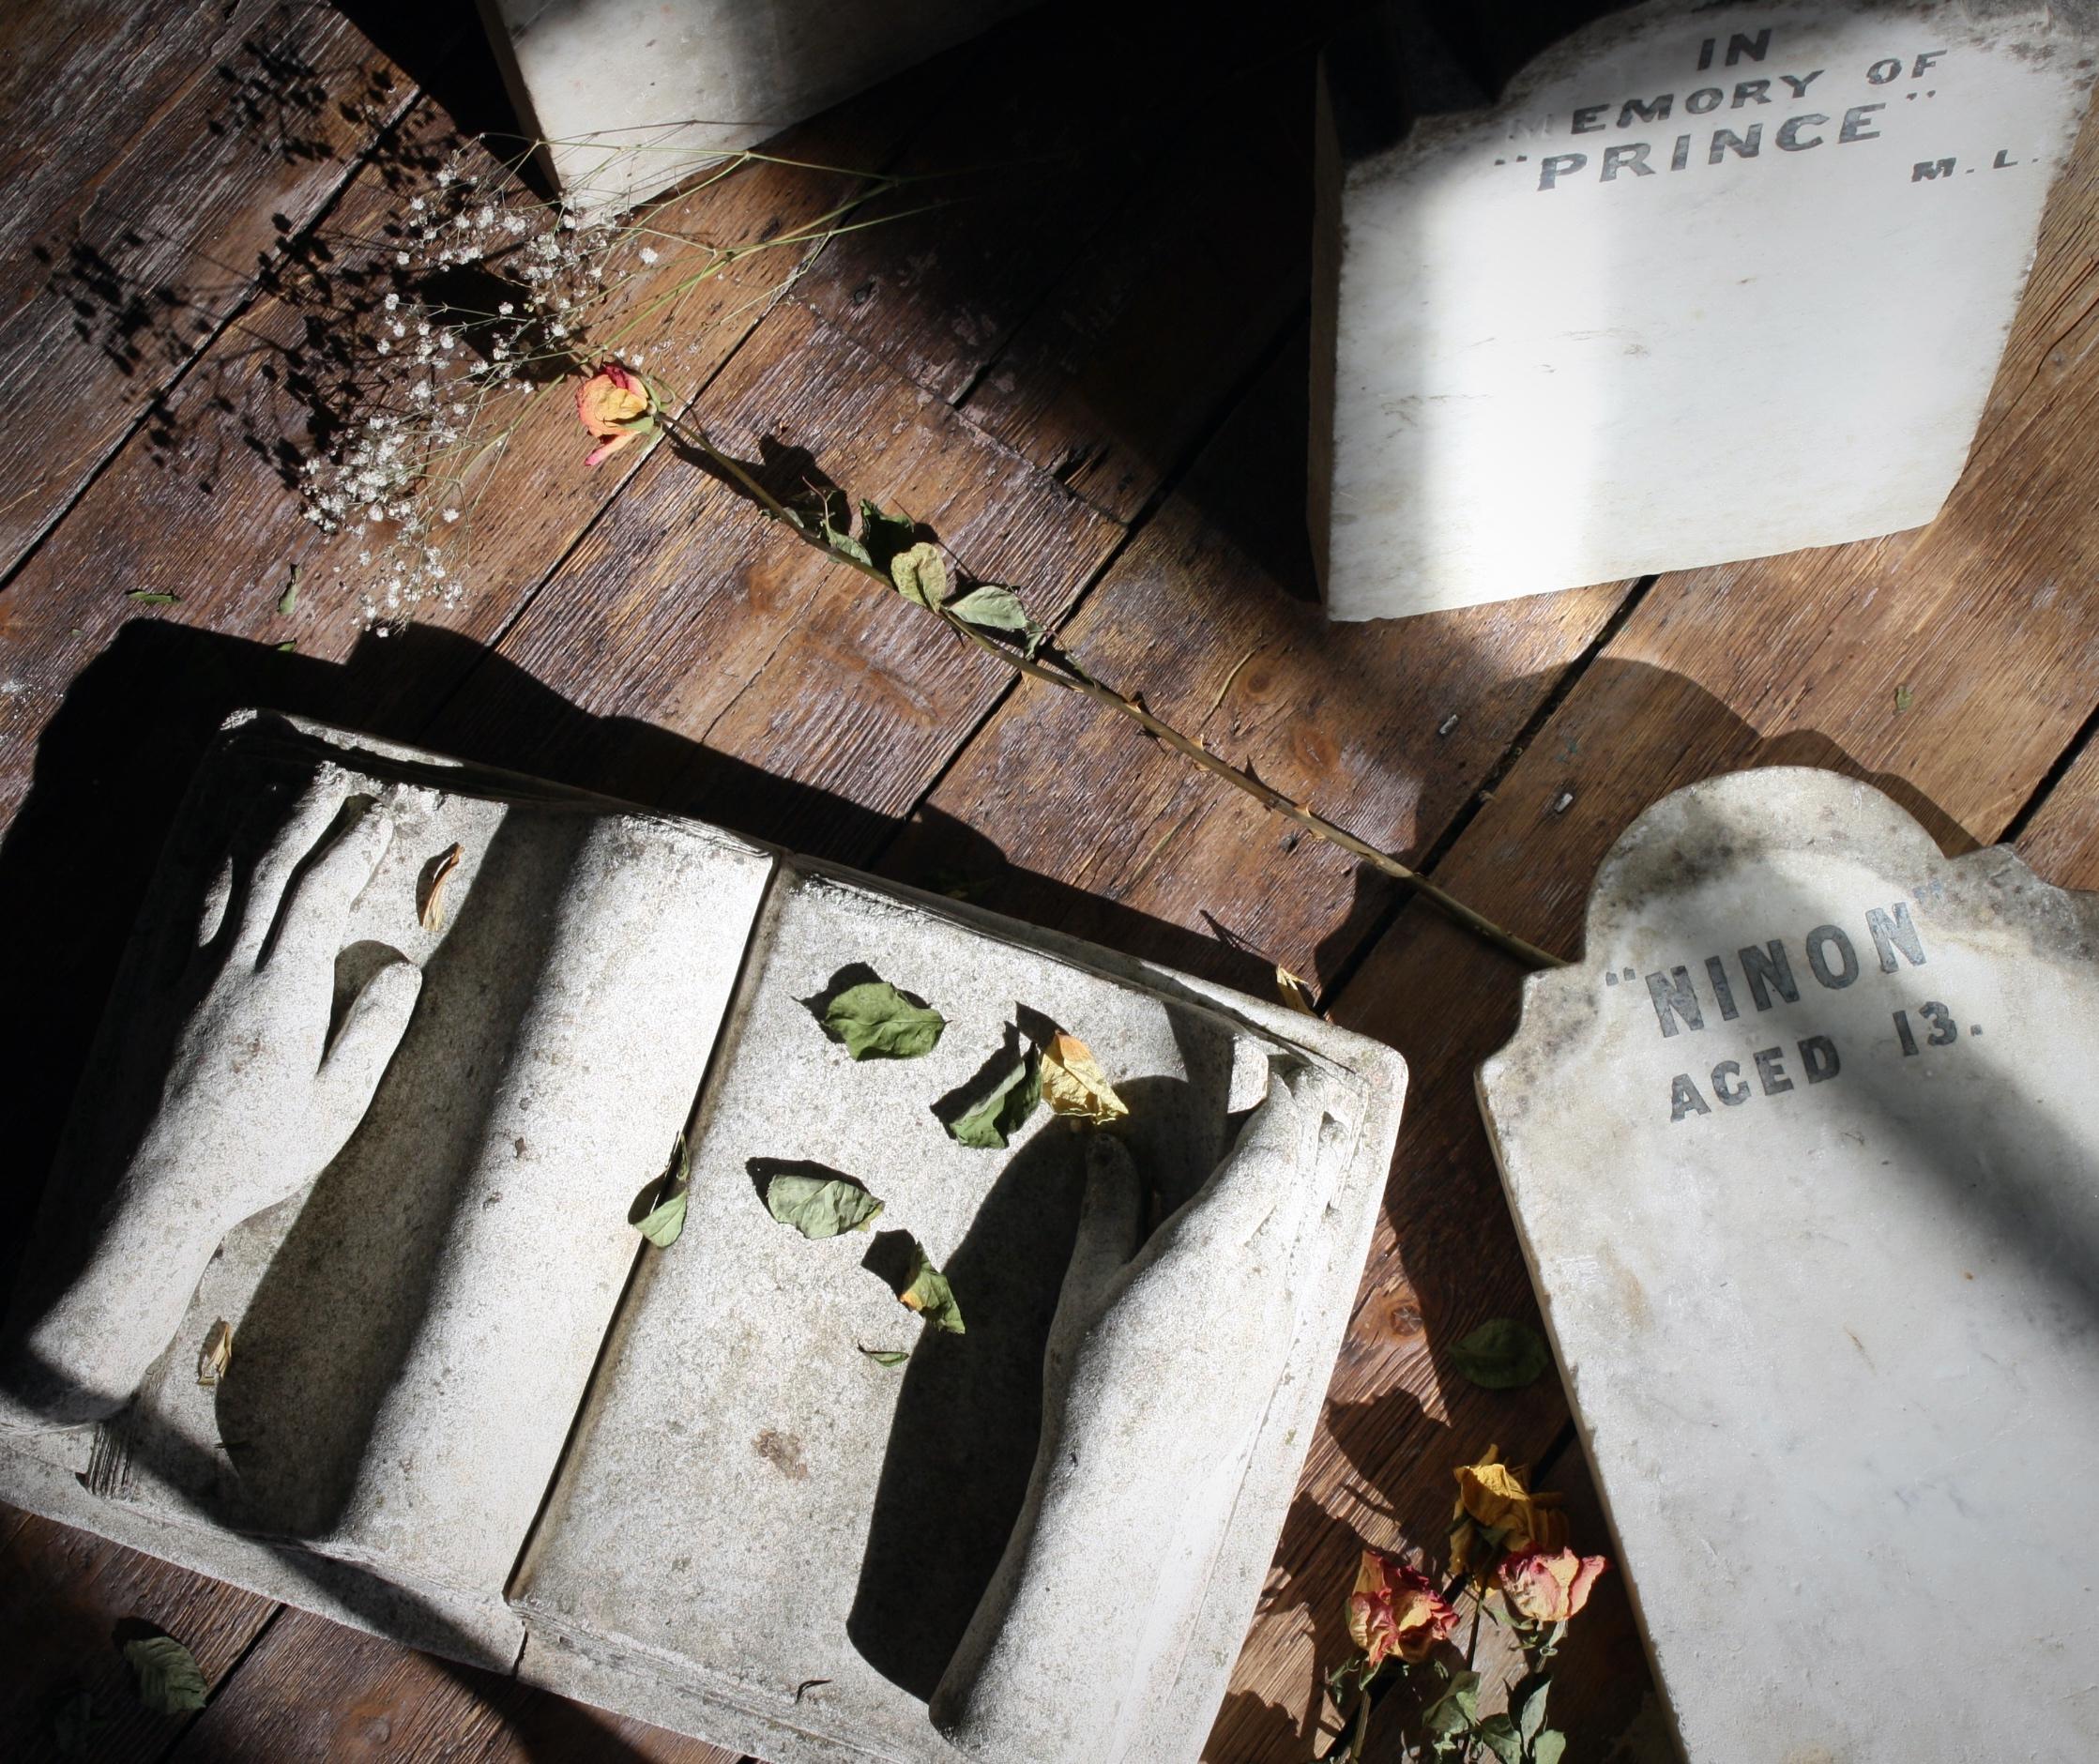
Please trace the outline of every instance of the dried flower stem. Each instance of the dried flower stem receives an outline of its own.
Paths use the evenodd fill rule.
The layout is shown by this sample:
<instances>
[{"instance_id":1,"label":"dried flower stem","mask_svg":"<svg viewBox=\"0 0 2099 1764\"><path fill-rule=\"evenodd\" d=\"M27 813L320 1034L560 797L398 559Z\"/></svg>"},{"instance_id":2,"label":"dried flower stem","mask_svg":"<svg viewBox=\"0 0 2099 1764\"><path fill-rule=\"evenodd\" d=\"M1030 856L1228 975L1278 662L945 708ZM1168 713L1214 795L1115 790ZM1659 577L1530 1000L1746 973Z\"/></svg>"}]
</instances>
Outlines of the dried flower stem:
<instances>
[{"instance_id":1,"label":"dried flower stem","mask_svg":"<svg viewBox=\"0 0 2099 1764\"><path fill-rule=\"evenodd\" d=\"M959 638L1022 675L1084 694L1111 712L1133 723L1148 736L1320 839L1344 849L1422 897L1462 926L1535 969L1565 966L1564 960L1509 932L1395 858L1262 782L1249 768L1233 765L1160 720L1135 696L1120 693L1060 652L1032 660L989 639L943 606L929 607ZM771 520L781 523L811 547L895 590L887 572L839 550L795 518L789 509L737 462L713 445L703 430L664 418L662 426L676 443L692 449L742 488Z\"/></svg>"}]
</instances>

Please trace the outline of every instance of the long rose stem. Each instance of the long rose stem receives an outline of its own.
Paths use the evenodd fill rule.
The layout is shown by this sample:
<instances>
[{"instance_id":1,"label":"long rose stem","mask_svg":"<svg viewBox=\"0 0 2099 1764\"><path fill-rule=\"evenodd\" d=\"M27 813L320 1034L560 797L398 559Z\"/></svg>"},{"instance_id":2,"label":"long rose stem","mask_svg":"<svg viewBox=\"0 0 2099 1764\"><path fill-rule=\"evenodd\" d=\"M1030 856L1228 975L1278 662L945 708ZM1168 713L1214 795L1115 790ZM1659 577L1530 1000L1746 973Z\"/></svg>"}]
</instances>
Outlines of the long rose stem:
<instances>
[{"instance_id":1,"label":"long rose stem","mask_svg":"<svg viewBox=\"0 0 2099 1764\"><path fill-rule=\"evenodd\" d=\"M1029 659L986 638L943 606L928 609L966 642L1020 674L1083 694L1196 765L1320 839L1347 851L1425 899L1464 927L1531 967L1544 969L1566 966L1564 960L1509 932L1395 858L1262 782L1250 769L1234 766L1160 720L1138 698L1118 692L1060 652L1047 661ZM839 550L803 525L737 461L714 446L704 431L680 425L664 417L661 424L675 442L694 449L743 489L771 520L782 523L805 543L895 591L887 572Z\"/></svg>"}]
</instances>

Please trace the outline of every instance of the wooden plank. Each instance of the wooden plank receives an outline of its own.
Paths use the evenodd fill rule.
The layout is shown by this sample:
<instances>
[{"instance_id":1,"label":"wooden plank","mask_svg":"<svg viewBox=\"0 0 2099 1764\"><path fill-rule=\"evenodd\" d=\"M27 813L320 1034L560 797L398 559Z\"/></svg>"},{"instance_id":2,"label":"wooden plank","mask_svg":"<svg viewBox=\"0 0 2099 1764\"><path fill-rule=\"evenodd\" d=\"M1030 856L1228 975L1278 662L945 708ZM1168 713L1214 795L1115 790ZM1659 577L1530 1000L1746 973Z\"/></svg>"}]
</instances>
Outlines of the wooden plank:
<instances>
[{"instance_id":1,"label":"wooden plank","mask_svg":"<svg viewBox=\"0 0 2099 1764\"><path fill-rule=\"evenodd\" d=\"M1310 270L1312 171L1308 127L1313 102L1313 58L1301 54L1217 80L1128 203L982 372L960 403L971 418L1119 521L1131 522L1215 422L1250 369L1302 310ZM1281 500L1296 510L1302 495L1278 484ZM1277 127L1249 127L1257 114L1275 118Z\"/></svg>"},{"instance_id":2,"label":"wooden plank","mask_svg":"<svg viewBox=\"0 0 2099 1764\"><path fill-rule=\"evenodd\" d=\"M1292 798L1341 815L1361 835L1406 856L1434 845L1574 656L1595 638L1621 594L1617 585L1414 623L1332 626L1316 610L1299 502L1284 489L1303 477L1305 359L1302 334L1242 403L1205 458L1091 595L1060 638L1087 667ZM1391 901L1389 887L1336 850L1310 839L1072 694L1028 683L971 744L882 866L902 878L961 876L996 886L984 899L1001 910L1271 993L1275 963L1317 982L1328 980Z\"/></svg>"},{"instance_id":3,"label":"wooden plank","mask_svg":"<svg viewBox=\"0 0 2099 1764\"><path fill-rule=\"evenodd\" d=\"M976 78L963 90L944 86L935 63L901 89L935 120L904 166L933 180L921 188L947 205L828 255L800 294L837 328L877 353L921 387L951 402L960 400L1070 266L1120 257L1103 228L1127 207L1152 223L1187 194L1156 173L1195 134L1228 115L1244 134L1265 135L1282 110L1284 135L1308 139L1309 109L1293 115L1272 87L1235 82L1303 62L1327 23L1346 8L1317 0L1291 21L1296 39L1278 50L1273 10L1250 0L1207 8L1199 30L1172 8L1133 8L1112 0L1087 0L1085 5L1037 9L1007 23L982 41ZM1257 235L1238 244L1295 259L1302 251L1299 237L1278 244Z\"/></svg>"},{"instance_id":4,"label":"wooden plank","mask_svg":"<svg viewBox=\"0 0 2099 1764\"><path fill-rule=\"evenodd\" d=\"M2045 233L2043 253L2000 374L1989 418L1960 487L1932 526L1893 539L1662 578L1561 704L1436 872L1453 892L1548 947L1574 948L1589 881L1608 846L1643 808L1683 783L1750 765L1830 766L1887 788L1954 850L1998 838L2099 700L2099 604L2055 591L2099 541L2099 432L2091 416L2099 389L2099 323L2085 305L2099 211L2099 129L2089 128ZM1402 1048L1415 1074L1392 1190L1331 1397L1337 1419L1376 1402L1384 1411L1346 1448L1332 1425L1316 1442L1300 1498L1328 1511L1373 1487L1396 1517L1368 1541L1436 1548L1436 1508L1448 1502L1448 1463L1494 1440L1513 1458L1540 1452L1567 1419L1558 1386L1508 1396L1476 1391L1450 1372L1442 1349L1487 1316L1536 1313L1472 1096L1471 1072L1512 1030L1517 1001L1510 965L1419 909L1407 910L1338 997L1336 1019ZM1240 1670L1243 1686L1287 1708L1346 1645L1327 1633L1264 1631L1258 1621ZM1331 1591L1346 1577L1349 1549L1331 1536L1285 1559Z\"/></svg>"},{"instance_id":5,"label":"wooden plank","mask_svg":"<svg viewBox=\"0 0 2099 1764\"><path fill-rule=\"evenodd\" d=\"M0 1676L0 1756L27 1758L57 1756L54 1719L62 1707L84 1693L90 1699L96 1725L82 1757L102 1760L156 1758L186 1725L185 1718L152 1714L139 1704L121 1644L157 1630L174 1635L192 1650L208 1686L221 1684L279 1607L269 1602L40 1517L11 1513L12 1530L0 1544L0 1635L7 1636L8 1670Z\"/></svg>"},{"instance_id":6,"label":"wooden plank","mask_svg":"<svg viewBox=\"0 0 2099 1764\"><path fill-rule=\"evenodd\" d=\"M432 743L615 791L844 859L867 855L875 831L910 808L1011 677L892 592L842 569L769 524L700 466L660 451L501 640L497 665L479 669L430 731ZM1026 569L1047 618L1066 608L1121 537L1121 529L798 304L783 306L704 398L702 417L721 446L767 466L777 494L820 474L916 516L984 577L1003 580ZM520 694L520 672L569 702L558 713Z\"/></svg>"},{"instance_id":7,"label":"wooden plank","mask_svg":"<svg viewBox=\"0 0 2099 1764\"><path fill-rule=\"evenodd\" d=\"M251 297L259 276L340 190L358 151L410 101L412 85L340 11L270 0L243 0L235 8L185 8L142 32L132 6L17 8L14 29L38 36L38 89L7 113L22 118L8 157L8 213L0 230L0 381L13 389L23 415L0 430L0 580L5 578L230 316ZM29 127L29 114L67 117L61 131Z\"/></svg>"},{"instance_id":8,"label":"wooden plank","mask_svg":"<svg viewBox=\"0 0 2099 1764\"><path fill-rule=\"evenodd\" d=\"M227 1757L302 1759L477 1760L479 1764L522 1764L527 1759L586 1758L672 1764L734 1764L738 1755L538 1691L500 1674L439 1660L289 1607L170 1754L173 1764L202 1764Z\"/></svg>"}]
</instances>

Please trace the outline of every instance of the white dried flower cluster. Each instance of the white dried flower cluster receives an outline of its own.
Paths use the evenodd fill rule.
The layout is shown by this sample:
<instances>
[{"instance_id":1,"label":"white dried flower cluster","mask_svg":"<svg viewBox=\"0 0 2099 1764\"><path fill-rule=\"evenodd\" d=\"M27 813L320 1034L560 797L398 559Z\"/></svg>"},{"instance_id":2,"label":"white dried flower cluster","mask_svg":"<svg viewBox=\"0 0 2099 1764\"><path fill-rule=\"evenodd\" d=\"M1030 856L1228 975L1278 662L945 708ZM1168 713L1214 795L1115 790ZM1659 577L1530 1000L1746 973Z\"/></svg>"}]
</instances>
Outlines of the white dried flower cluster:
<instances>
[{"instance_id":1,"label":"white dried flower cluster","mask_svg":"<svg viewBox=\"0 0 2099 1764\"><path fill-rule=\"evenodd\" d=\"M500 455L521 395L587 358L590 336L616 257L655 263L656 251L633 251L631 233L542 202L505 171L468 174L462 151L355 253L360 262L337 285L360 290L330 322L344 330L334 344L352 360L326 452L303 463L301 483L306 517L326 533L355 533L355 564L344 569L369 624L393 624L426 607L456 605L464 587L450 554L465 538L480 480Z\"/></svg>"}]
</instances>

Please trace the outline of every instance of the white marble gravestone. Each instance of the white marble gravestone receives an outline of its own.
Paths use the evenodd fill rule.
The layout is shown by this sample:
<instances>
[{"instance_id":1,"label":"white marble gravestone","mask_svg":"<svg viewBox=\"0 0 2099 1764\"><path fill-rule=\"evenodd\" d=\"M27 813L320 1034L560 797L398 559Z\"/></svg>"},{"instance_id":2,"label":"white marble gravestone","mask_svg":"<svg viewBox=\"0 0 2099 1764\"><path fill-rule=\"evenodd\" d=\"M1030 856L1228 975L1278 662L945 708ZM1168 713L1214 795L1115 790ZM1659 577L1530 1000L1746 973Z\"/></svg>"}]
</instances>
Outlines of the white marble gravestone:
<instances>
[{"instance_id":1,"label":"white marble gravestone","mask_svg":"<svg viewBox=\"0 0 2099 1764\"><path fill-rule=\"evenodd\" d=\"M1395 1141L1405 1068L1392 1052L1319 1021L987 914L794 859L707 827L357 736L260 713L236 720L200 771L146 901L0 1340L0 1498L337 1619L786 1763L1063 1764L1197 1757L1253 1613L1344 1332ZM958 1144L949 1106L1061 1027L1089 1042L1130 1110L1108 1128L1035 1109L998 1148ZM876 975L935 1005L947 1026L919 1058L854 1061L821 1026L825 998ZM875 1231L808 1241L768 1210L772 1178L817 1171L858 1179L885 1203ZM944 1334L899 1303L916 1241L952 1283L966 1330ZM636 1232L678 1144L691 1149L684 1235L659 1250Z\"/></svg>"},{"instance_id":2,"label":"white marble gravestone","mask_svg":"<svg viewBox=\"0 0 2099 1764\"><path fill-rule=\"evenodd\" d=\"M2093 77L2093 24L2088 8L1927 0L1704 6L1655 0L1586 27L1533 61L1492 108L1460 108L1418 31L1397 55L1414 75L1330 56L1321 123L1311 516L1331 614L1347 620L1412 614L1855 540L1928 522L1957 480L2031 261L2044 202L2074 143Z\"/></svg>"},{"instance_id":3,"label":"white marble gravestone","mask_svg":"<svg viewBox=\"0 0 2099 1764\"><path fill-rule=\"evenodd\" d=\"M989 25L1026 0L853 0L848 6L797 0L479 0L525 130L549 144L546 153L565 197L589 209L622 208L667 188L725 153L744 149Z\"/></svg>"},{"instance_id":4,"label":"white marble gravestone","mask_svg":"<svg viewBox=\"0 0 2099 1764\"><path fill-rule=\"evenodd\" d=\"M1607 858L1590 897L1583 961L1529 981L1519 1033L1482 1069L1480 1089L1504 1179L1665 1694L1692 1760L1902 1759L1910 1764L2099 1756L2089 1621L2099 1562L2087 1493L2099 1456L2099 898L2048 888L2004 848L1948 860L1916 822L1878 791L1830 772L1782 768L1722 778L1679 792L1645 814Z\"/></svg>"}]
</instances>

